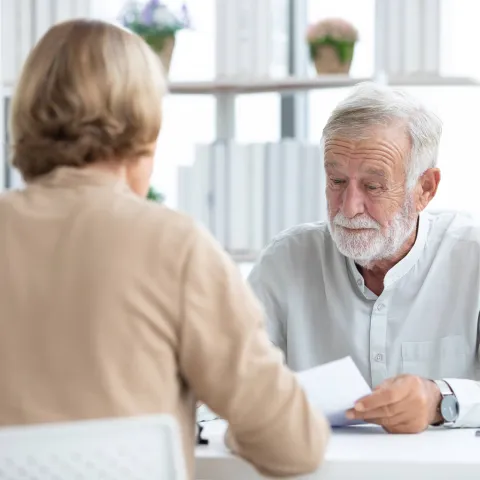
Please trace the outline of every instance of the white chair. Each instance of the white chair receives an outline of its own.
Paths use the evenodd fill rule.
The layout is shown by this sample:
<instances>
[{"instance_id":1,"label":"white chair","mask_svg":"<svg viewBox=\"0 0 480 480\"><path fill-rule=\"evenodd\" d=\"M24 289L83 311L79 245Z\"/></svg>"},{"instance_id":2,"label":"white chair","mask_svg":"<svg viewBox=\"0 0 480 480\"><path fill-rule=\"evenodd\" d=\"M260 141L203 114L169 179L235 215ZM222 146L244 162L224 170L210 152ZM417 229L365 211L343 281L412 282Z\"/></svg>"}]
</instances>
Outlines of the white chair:
<instances>
[{"instance_id":1,"label":"white chair","mask_svg":"<svg viewBox=\"0 0 480 480\"><path fill-rule=\"evenodd\" d=\"M174 418L167 415L150 416L101 420L2 428L0 432L0 480L187 480L179 428Z\"/></svg>"}]
</instances>

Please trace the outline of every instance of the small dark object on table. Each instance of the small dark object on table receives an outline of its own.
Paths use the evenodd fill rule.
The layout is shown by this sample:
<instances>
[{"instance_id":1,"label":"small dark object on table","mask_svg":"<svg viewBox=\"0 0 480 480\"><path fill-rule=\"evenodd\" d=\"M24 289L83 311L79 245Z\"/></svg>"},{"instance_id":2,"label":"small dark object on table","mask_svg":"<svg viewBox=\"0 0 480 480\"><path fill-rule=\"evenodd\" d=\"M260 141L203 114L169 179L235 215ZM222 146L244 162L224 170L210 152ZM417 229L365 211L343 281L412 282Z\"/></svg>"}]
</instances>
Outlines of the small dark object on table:
<instances>
[{"instance_id":1,"label":"small dark object on table","mask_svg":"<svg viewBox=\"0 0 480 480\"><path fill-rule=\"evenodd\" d=\"M201 423L197 423L198 430L197 435L197 437L196 441L197 445L208 445L210 440L202 438L202 436L201 435L204 428L204 427Z\"/></svg>"}]
</instances>

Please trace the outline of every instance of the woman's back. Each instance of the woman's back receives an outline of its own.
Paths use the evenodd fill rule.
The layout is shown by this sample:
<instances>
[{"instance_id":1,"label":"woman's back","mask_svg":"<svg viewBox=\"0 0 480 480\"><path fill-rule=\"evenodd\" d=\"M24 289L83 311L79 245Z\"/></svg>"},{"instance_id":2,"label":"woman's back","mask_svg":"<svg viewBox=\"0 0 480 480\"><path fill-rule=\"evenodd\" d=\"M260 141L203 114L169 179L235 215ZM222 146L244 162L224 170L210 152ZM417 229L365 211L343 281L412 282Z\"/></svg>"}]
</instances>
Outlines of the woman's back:
<instances>
[{"instance_id":1,"label":"woman's back","mask_svg":"<svg viewBox=\"0 0 480 480\"><path fill-rule=\"evenodd\" d=\"M0 196L0 328L3 333L0 337L0 420L1 425L166 412L173 414L192 431L188 438L194 439L192 416L194 401L190 400L178 377L177 357L179 334L181 279L189 247L195 235L193 223L185 217L153 203L138 198L112 176L69 168L62 168L29 186L25 191Z\"/></svg>"}]
</instances>

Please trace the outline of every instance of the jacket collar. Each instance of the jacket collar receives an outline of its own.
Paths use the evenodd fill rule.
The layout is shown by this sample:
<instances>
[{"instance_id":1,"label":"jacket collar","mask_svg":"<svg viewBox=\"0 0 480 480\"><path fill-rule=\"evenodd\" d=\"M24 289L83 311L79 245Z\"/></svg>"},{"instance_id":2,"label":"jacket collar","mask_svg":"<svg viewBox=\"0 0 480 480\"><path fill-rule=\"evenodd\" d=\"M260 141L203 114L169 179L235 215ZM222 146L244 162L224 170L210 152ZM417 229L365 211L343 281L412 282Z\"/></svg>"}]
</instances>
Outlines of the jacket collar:
<instances>
[{"instance_id":1,"label":"jacket collar","mask_svg":"<svg viewBox=\"0 0 480 480\"><path fill-rule=\"evenodd\" d=\"M103 170L92 168L58 167L49 173L28 182L32 185L40 185L53 188L57 188L96 187L109 187L115 190L133 193L128 186L124 179L112 173Z\"/></svg>"}]
</instances>

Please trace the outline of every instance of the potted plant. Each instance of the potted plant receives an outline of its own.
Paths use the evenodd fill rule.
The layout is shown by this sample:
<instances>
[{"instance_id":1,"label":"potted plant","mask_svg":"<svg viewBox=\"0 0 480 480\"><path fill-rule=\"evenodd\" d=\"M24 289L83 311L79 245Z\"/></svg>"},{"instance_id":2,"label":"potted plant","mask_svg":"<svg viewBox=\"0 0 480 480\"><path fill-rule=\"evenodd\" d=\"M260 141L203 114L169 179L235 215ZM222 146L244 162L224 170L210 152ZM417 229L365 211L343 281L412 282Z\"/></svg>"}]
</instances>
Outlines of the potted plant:
<instances>
[{"instance_id":1,"label":"potted plant","mask_svg":"<svg viewBox=\"0 0 480 480\"><path fill-rule=\"evenodd\" d=\"M122 14L121 22L128 29L142 37L159 56L161 60L166 73L169 71L175 43L175 37L177 32L190 26L189 16L186 4L183 4L178 16L168 8L166 4L159 0L150 0L143 4L137 1L129 2Z\"/></svg>"},{"instance_id":2,"label":"potted plant","mask_svg":"<svg viewBox=\"0 0 480 480\"><path fill-rule=\"evenodd\" d=\"M353 57L355 44L358 40L358 31L351 23L339 18L329 18L318 22L310 26L307 32L307 41L310 51L310 56L315 65L318 74L349 74L351 64Z\"/></svg>"}]
</instances>

